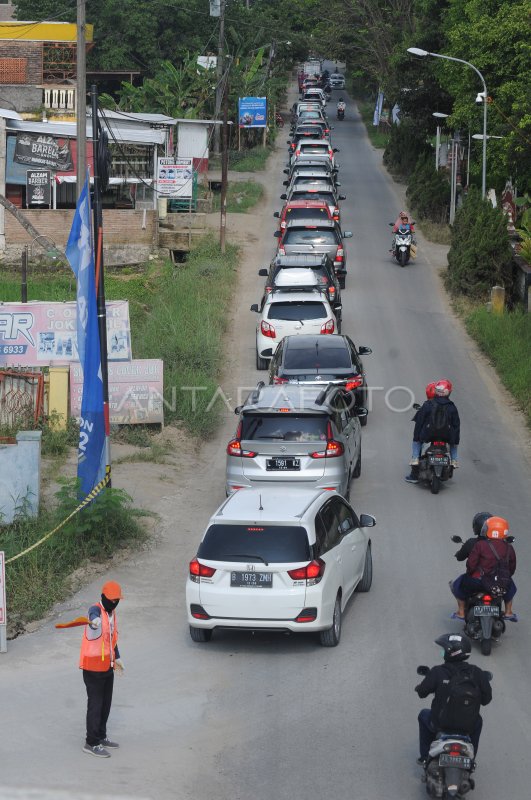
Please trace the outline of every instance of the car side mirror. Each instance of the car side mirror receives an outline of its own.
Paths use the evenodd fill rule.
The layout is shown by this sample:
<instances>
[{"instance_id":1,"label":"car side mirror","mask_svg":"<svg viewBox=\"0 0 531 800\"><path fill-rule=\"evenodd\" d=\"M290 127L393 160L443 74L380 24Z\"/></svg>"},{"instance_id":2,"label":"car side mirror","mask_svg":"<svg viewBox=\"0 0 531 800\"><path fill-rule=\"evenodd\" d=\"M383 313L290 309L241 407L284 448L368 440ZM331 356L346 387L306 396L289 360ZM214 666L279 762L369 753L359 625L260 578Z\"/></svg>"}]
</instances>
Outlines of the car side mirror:
<instances>
[{"instance_id":1,"label":"car side mirror","mask_svg":"<svg viewBox=\"0 0 531 800\"><path fill-rule=\"evenodd\" d=\"M394 226L394 223L393 222L389 222L388 225L392 227Z\"/></svg>"},{"instance_id":2,"label":"car side mirror","mask_svg":"<svg viewBox=\"0 0 531 800\"><path fill-rule=\"evenodd\" d=\"M333 148L333 152L335 153L340 152L340 149L338 148Z\"/></svg>"},{"instance_id":3,"label":"car side mirror","mask_svg":"<svg viewBox=\"0 0 531 800\"><path fill-rule=\"evenodd\" d=\"M353 233L350 231L345 231L344 233L343 231L342 237L345 239L351 238L353 237Z\"/></svg>"},{"instance_id":4,"label":"car side mirror","mask_svg":"<svg viewBox=\"0 0 531 800\"><path fill-rule=\"evenodd\" d=\"M287 199L287 195L288 194L284 193L280 195L280 199L285 200ZM286 185L289 183L287 182L286 181L284 185Z\"/></svg>"},{"instance_id":5,"label":"car side mirror","mask_svg":"<svg viewBox=\"0 0 531 800\"><path fill-rule=\"evenodd\" d=\"M417 410L420 409L420 404L418 403L413 403L413 409Z\"/></svg>"},{"instance_id":6,"label":"car side mirror","mask_svg":"<svg viewBox=\"0 0 531 800\"><path fill-rule=\"evenodd\" d=\"M264 268L263 268L258 271L258 275L261 277L267 277L268 275L268 270Z\"/></svg>"},{"instance_id":7,"label":"car side mirror","mask_svg":"<svg viewBox=\"0 0 531 800\"><path fill-rule=\"evenodd\" d=\"M339 195L338 198L338 200L345 200L346 198L346 196L344 195Z\"/></svg>"},{"instance_id":8,"label":"car side mirror","mask_svg":"<svg viewBox=\"0 0 531 800\"><path fill-rule=\"evenodd\" d=\"M335 183L336 187L340 187L341 185L341 183L337 181Z\"/></svg>"},{"instance_id":9,"label":"car side mirror","mask_svg":"<svg viewBox=\"0 0 531 800\"><path fill-rule=\"evenodd\" d=\"M277 230L278 231L275 231L273 235L278 238L281 236L281 231Z\"/></svg>"},{"instance_id":10,"label":"car side mirror","mask_svg":"<svg viewBox=\"0 0 531 800\"><path fill-rule=\"evenodd\" d=\"M357 353L360 355L365 355L372 354L372 350L370 347L366 346L361 346L357 348Z\"/></svg>"},{"instance_id":11,"label":"car side mirror","mask_svg":"<svg viewBox=\"0 0 531 800\"><path fill-rule=\"evenodd\" d=\"M280 212L277 211L273 213L273 216L276 218L280 218Z\"/></svg>"},{"instance_id":12,"label":"car side mirror","mask_svg":"<svg viewBox=\"0 0 531 800\"><path fill-rule=\"evenodd\" d=\"M252 305L251 305L250 309L252 312L259 313L259 309L258 304L254 304Z\"/></svg>"},{"instance_id":13,"label":"car side mirror","mask_svg":"<svg viewBox=\"0 0 531 800\"><path fill-rule=\"evenodd\" d=\"M359 406L358 406L354 408L354 415L361 419L367 417L368 415L368 411L365 407Z\"/></svg>"},{"instance_id":14,"label":"car side mirror","mask_svg":"<svg viewBox=\"0 0 531 800\"><path fill-rule=\"evenodd\" d=\"M429 667L423 665L419 665L417 668L417 674L424 676L425 676L430 672Z\"/></svg>"},{"instance_id":15,"label":"car side mirror","mask_svg":"<svg viewBox=\"0 0 531 800\"><path fill-rule=\"evenodd\" d=\"M234 413L237 415L239 415L240 414L243 407L241 404L240 406L238 406L234 409Z\"/></svg>"},{"instance_id":16,"label":"car side mirror","mask_svg":"<svg viewBox=\"0 0 531 800\"><path fill-rule=\"evenodd\" d=\"M462 539L459 535L455 535L451 537L451 540L455 543L462 543L463 540Z\"/></svg>"},{"instance_id":17,"label":"car side mirror","mask_svg":"<svg viewBox=\"0 0 531 800\"><path fill-rule=\"evenodd\" d=\"M377 524L375 518L371 515L362 513L359 518L361 528L362 527L373 527Z\"/></svg>"},{"instance_id":18,"label":"car side mirror","mask_svg":"<svg viewBox=\"0 0 531 800\"><path fill-rule=\"evenodd\" d=\"M284 174L289 174L289 169L287 168L286 167L283 171Z\"/></svg>"},{"instance_id":19,"label":"car side mirror","mask_svg":"<svg viewBox=\"0 0 531 800\"><path fill-rule=\"evenodd\" d=\"M513 543L515 540L515 536L511 535L510 535L506 537L505 540L508 543Z\"/></svg>"}]
</instances>

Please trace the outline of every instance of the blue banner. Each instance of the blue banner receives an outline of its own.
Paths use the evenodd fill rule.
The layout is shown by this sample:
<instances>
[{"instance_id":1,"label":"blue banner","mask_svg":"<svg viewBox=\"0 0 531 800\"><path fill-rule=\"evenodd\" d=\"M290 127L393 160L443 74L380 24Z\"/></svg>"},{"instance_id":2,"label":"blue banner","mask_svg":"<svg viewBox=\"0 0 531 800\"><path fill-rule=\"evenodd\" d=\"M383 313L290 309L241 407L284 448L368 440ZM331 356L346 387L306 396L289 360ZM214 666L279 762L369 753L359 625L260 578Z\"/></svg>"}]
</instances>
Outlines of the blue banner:
<instances>
[{"instance_id":1,"label":"blue banner","mask_svg":"<svg viewBox=\"0 0 531 800\"><path fill-rule=\"evenodd\" d=\"M78 475L81 493L86 496L105 475L106 453L102 373L93 251L91 228L91 212L88 176L78 201L66 250L66 254L72 269L77 279L77 338L80 363L83 370L83 391L81 408L80 435L78 453Z\"/></svg>"},{"instance_id":2,"label":"blue banner","mask_svg":"<svg viewBox=\"0 0 531 800\"><path fill-rule=\"evenodd\" d=\"M238 113L239 127L257 127L262 128L266 127L267 119L267 97L245 97L239 99L239 108Z\"/></svg>"}]
</instances>

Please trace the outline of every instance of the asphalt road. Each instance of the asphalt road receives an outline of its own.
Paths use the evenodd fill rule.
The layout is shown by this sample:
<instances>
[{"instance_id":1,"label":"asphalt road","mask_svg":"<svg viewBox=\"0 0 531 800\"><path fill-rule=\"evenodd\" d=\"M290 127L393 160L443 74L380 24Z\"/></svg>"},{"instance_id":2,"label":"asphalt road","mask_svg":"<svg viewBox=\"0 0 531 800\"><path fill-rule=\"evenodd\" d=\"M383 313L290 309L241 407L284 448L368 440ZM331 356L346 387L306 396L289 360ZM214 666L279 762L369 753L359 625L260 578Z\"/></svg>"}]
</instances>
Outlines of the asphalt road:
<instances>
[{"instance_id":1,"label":"asphalt road","mask_svg":"<svg viewBox=\"0 0 531 800\"><path fill-rule=\"evenodd\" d=\"M531 749L530 639L528 622L531 545L528 539L530 470L525 451L526 435L484 362L449 311L436 271L444 264L444 249L430 245L419 235L419 258L403 270L391 260L389 223L404 204L403 192L381 168L381 154L371 147L353 103L348 103L345 122L335 122L334 145L340 147L343 228L355 232L348 244L348 277L344 294L343 331L374 350L364 361L375 399L367 428L363 429L362 477L353 483L352 502L357 511L374 514L378 525L372 532L375 577L371 593L356 597L345 613L341 644L337 649L322 649L312 637L220 632L206 645L194 645L188 637L184 607L184 584L189 563L209 516L223 498L224 447L235 426L235 417L227 411L222 429L197 457L190 455L194 471L182 470L175 484L161 484L161 523L156 546L118 566L111 576L121 581L127 595L120 608L121 648L128 674L117 684L109 731L122 745L109 761L92 759L82 753L85 698L77 663L79 636L55 632L52 620L37 631L9 643L9 654L0 656L0 785L48 790L47 798L81 798L81 792L157 800L301 800L333 797L360 800L419 800L425 795L417 765L417 714L422 705L414 693L417 663L434 664L440 659L433 639L444 631L459 631L459 624L448 620L454 604L446 583L459 572L450 537L454 532L468 537L474 512L486 509L507 517L516 536L519 565L515 606L521 616L487 660L474 648L473 661L493 671L493 703L485 710L474 796L480 800L529 797L527 766ZM410 390L420 400L426 382L443 376L451 378L462 421L461 468L436 497L426 488L405 484L412 430L411 413L390 410L407 405ZM248 216L251 232L234 301L223 388L235 406L240 392L264 375L254 370L254 316L246 309L259 299L262 283L255 273L274 253L272 212L280 206L284 145L268 168L269 193L257 213ZM99 578L56 611L64 619L82 612L99 594ZM0 797L12 800L19 795L6 787Z\"/></svg>"}]
</instances>

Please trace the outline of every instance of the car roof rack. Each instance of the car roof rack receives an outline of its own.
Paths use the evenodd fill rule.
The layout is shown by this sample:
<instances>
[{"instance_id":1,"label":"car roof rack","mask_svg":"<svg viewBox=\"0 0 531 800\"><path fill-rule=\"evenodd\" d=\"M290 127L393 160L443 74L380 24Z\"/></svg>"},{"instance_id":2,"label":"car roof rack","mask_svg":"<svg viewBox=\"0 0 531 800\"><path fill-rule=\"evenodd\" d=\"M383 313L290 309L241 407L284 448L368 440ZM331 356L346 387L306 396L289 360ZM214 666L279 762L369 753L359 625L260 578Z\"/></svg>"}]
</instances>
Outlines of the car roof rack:
<instances>
[{"instance_id":1,"label":"car roof rack","mask_svg":"<svg viewBox=\"0 0 531 800\"><path fill-rule=\"evenodd\" d=\"M260 397L261 390L265 387L265 381L259 381L256 386L251 393L248 399L250 403L255 404L257 403Z\"/></svg>"},{"instance_id":2,"label":"car roof rack","mask_svg":"<svg viewBox=\"0 0 531 800\"><path fill-rule=\"evenodd\" d=\"M320 294L326 294L328 287L320 284L310 285L298 285L282 286L272 285L270 295L281 293L310 293L317 292Z\"/></svg>"}]
</instances>

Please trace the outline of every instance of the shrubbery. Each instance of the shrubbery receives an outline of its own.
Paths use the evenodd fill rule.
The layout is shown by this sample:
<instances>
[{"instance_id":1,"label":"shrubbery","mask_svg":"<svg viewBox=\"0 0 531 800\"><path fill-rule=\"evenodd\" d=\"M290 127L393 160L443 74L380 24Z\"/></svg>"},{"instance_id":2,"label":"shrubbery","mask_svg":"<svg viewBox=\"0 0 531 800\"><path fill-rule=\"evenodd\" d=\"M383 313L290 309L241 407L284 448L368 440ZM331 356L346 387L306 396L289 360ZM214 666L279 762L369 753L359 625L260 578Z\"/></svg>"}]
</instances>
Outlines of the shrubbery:
<instances>
[{"instance_id":1,"label":"shrubbery","mask_svg":"<svg viewBox=\"0 0 531 800\"><path fill-rule=\"evenodd\" d=\"M420 220L427 219L436 223L446 223L450 199L450 186L445 176L434 168L432 153L424 153L418 160L408 185L407 195L411 208L415 210L415 214Z\"/></svg>"},{"instance_id":2,"label":"shrubbery","mask_svg":"<svg viewBox=\"0 0 531 800\"><path fill-rule=\"evenodd\" d=\"M414 170L418 160L421 155L431 151L425 140L424 133L420 134L414 121L406 118L398 125L392 125L390 138L383 156L384 163L393 173L408 177Z\"/></svg>"},{"instance_id":3,"label":"shrubbery","mask_svg":"<svg viewBox=\"0 0 531 800\"><path fill-rule=\"evenodd\" d=\"M457 212L452 230L451 246L448 255L448 285L452 293L481 298L495 285L501 285L510 290L511 278L510 264L512 253L509 242L505 216L501 210L493 208L490 202L482 198L478 189L471 187L464 203Z\"/></svg>"}]
</instances>

